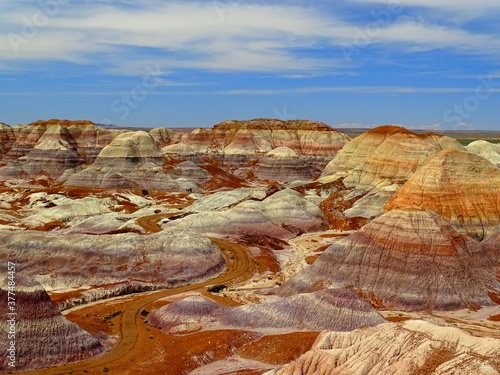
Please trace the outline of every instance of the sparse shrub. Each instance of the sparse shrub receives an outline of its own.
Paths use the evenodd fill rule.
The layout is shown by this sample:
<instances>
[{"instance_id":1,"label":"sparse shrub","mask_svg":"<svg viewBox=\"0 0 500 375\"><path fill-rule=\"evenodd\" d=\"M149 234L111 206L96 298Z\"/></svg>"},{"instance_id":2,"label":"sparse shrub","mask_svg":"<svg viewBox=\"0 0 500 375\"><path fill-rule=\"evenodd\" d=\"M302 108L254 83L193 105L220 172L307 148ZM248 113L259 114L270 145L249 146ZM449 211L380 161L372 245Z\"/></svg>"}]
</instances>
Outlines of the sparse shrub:
<instances>
[{"instance_id":1,"label":"sparse shrub","mask_svg":"<svg viewBox=\"0 0 500 375\"><path fill-rule=\"evenodd\" d=\"M114 312L107 316L103 319L106 322L110 322L108 321L115 317L121 314L123 312L120 310L115 312Z\"/></svg>"},{"instance_id":2,"label":"sparse shrub","mask_svg":"<svg viewBox=\"0 0 500 375\"><path fill-rule=\"evenodd\" d=\"M227 287L226 285L216 285L211 287L210 287L206 290L211 293L218 293L223 290L228 288Z\"/></svg>"}]
</instances>

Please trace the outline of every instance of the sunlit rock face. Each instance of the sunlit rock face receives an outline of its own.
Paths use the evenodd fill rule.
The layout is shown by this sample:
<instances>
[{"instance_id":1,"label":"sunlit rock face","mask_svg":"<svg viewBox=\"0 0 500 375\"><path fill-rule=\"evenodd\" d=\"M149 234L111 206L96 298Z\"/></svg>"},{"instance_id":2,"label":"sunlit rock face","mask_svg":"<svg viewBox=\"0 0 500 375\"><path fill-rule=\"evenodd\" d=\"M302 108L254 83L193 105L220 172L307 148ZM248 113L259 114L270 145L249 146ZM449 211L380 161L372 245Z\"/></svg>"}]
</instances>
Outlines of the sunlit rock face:
<instances>
[{"instance_id":1,"label":"sunlit rock face","mask_svg":"<svg viewBox=\"0 0 500 375\"><path fill-rule=\"evenodd\" d=\"M498 263L488 250L480 243L458 232L432 211L406 210L393 210L374 220L355 233L338 241L325 251L314 264L283 284L278 292L281 296L331 287L352 287L362 296L371 301L373 305L393 309L410 310L450 310L464 308L475 308L494 304L491 292L500 293L500 283L496 278Z\"/></svg>"},{"instance_id":2,"label":"sunlit rock face","mask_svg":"<svg viewBox=\"0 0 500 375\"><path fill-rule=\"evenodd\" d=\"M174 131L174 130L166 128L154 128L149 132L150 136L154 139L160 149L171 144L176 143L180 141L182 137L182 133Z\"/></svg>"},{"instance_id":3,"label":"sunlit rock face","mask_svg":"<svg viewBox=\"0 0 500 375\"><path fill-rule=\"evenodd\" d=\"M471 143L466 147L468 151L472 152L488 160L499 167L500 167L500 144L494 144L483 140L479 140Z\"/></svg>"},{"instance_id":4,"label":"sunlit rock face","mask_svg":"<svg viewBox=\"0 0 500 375\"><path fill-rule=\"evenodd\" d=\"M16 326L16 370L24 370L51 367L76 361L80 361L100 355L105 349L98 339L65 318L53 304L43 287L37 282L21 274L21 272L16 272L15 278ZM0 322L1 337L0 348L2 352L1 363L3 370L10 370L8 365L9 359L5 356L10 340L7 336L9 329L9 324L7 320L7 313L8 287L7 278L1 281L0 292L0 297L5 303L0 304L0 312L3 318Z\"/></svg>"},{"instance_id":5,"label":"sunlit rock face","mask_svg":"<svg viewBox=\"0 0 500 375\"><path fill-rule=\"evenodd\" d=\"M336 180L342 182L343 187L323 203L322 208L327 216L331 217L331 226L337 229L359 229L358 223L364 224L365 220L381 215L384 211L384 206L389 198L414 174L417 169L425 163L428 157L444 149L454 149L463 150L462 146L454 139L430 133L417 134L399 126L382 126L366 132L349 142L324 169L322 176L318 181L322 183L329 183Z\"/></svg>"},{"instance_id":6,"label":"sunlit rock face","mask_svg":"<svg viewBox=\"0 0 500 375\"><path fill-rule=\"evenodd\" d=\"M320 334L312 349L281 369L268 372L264 375L311 375L322 374L335 375L418 374L422 373L438 375L451 374L498 374L498 353L500 349L500 340L496 339L475 337L457 328L440 326L424 321L408 321L403 323L389 323L350 332L324 332Z\"/></svg>"},{"instance_id":7,"label":"sunlit rock face","mask_svg":"<svg viewBox=\"0 0 500 375\"><path fill-rule=\"evenodd\" d=\"M190 297L173 303L153 312L148 319L148 323L156 327L162 328L166 333L179 333L185 331L204 329L234 329L255 330L272 329L286 332L295 331L319 331L327 329L341 331L348 331L361 327L375 326L382 323L386 320L368 304L351 291L329 289L317 293L303 294L268 303L253 304L237 307L229 307L223 306L203 297Z\"/></svg>"},{"instance_id":8,"label":"sunlit rock face","mask_svg":"<svg viewBox=\"0 0 500 375\"><path fill-rule=\"evenodd\" d=\"M13 129L8 125L4 123L0 122L0 160L5 156L3 155L7 154L10 150L15 141L15 137Z\"/></svg>"},{"instance_id":9,"label":"sunlit rock face","mask_svg":"<svg viewBox=\"0 0 500 375\"><path fill-rule=\"evenodd\" d=\"M174 221L164 224L165 229L174 230L192 230L205 235L238 235L242 234L259 235L282 239L288 239L305 232L324 230L327 226L324 218L318 207L293 190L287 189L278 192L266 198L264 197L252 199L251 195L246 193L246 189L239 189L235 192L221 192L208 197L204 206L203 202L191 206L192 214ZM220 205L219 201L228 203Z\"/></svg>"},{"instance_id":10,"label":"sunlit rock face","mask_svg":"<svg viewBox=\"0 0 500 375\"><path fill-rule=\"evenodd\" d=\"M328 165L323 172L323 177L336 174L346 176L344 182L347 187L355 186L359 188L375 187L382 185L402 184L412 175L419 166L423 165L427 157L434 154L443 149L464 149L457 141L451 138L430 133L422 134L416 134L404 128L395 126L382 126L366 132L348 143Z\"/></svg>"},{"instance_id":11,"label":"sunlit rock face","mask_svg":"<svg viewBox=\"0 0 500 375\"><path fill-rule=\"evenodd\" d=\"M301 120L284 121L268 119L256 119L248 121L226 121L217 125L212 129L197 129L183 137L181 144L186 145L185 152L221 154L231 157L263 154L279 147L287 147L293 150L297 155L323 156L327 157L335 155L350 138L323 123ZM173 145L163 149L167 153L174 153L181 152L182 147Z\"/></svg>"},{"instance_id":12,"label":"sunlit rock face","mask_svg":"<svg viewBox=\"0 0 500 375\"><path fill-rule=\"evenodd\" d=\"M437 213L458 230L480 240L495 226L500 224L500 169L485 159L470 152L451 150L443 150L430 158L387 203L386 209L390 210L395 208L416 207L431 210Z\"/></svg>"},{"instance_id":13,"label":"sunlit rock face","mask_svg":"<svg viewBox=\"0 0 500 375\"><path fill-rule=\"evenodd\" d=\"M80 186L110 188L122 188L141 187L161 189L168 189L181 188L163 169L163 156L155 141L148 133L141 131L120 134L107 146L103 148L92 165L77 173L70 176L64 184L68 186Z\"/></svg>"},{"instance_id":14,"label":"sunlit rock face","mask_svg":"<svg viewBox=\"0 0 500 375\"><path fill-rule=\"evenodd\" d=\"M251 174L259 180L272 180L286 182L290 182L300 180L311 181L321 173L319 169L315 167L314 163L306 157L300 156L291 148L284 146L280 146L270 151L264 156L260 157L257 163L254 166L245 169ZM241 173L245 168L236 171Z\"/></svg>"},{"instance_id":15,"label":"sunlit rock face","mask_svg":"<svg viewBox=\"0 0 500 375\"><path fill-rule=\"evenodd\" d=\"M26 181L20 185L26 185L30 181L42 178L52 181L59 179L65 172L84 164L93 162L97 154L117 135L119 131L112 131L101 128L89 121L48 120L50 121L40 121L24 126L16 126L0 132L7 141L3 147L2 159L4 167L0 168L0 177L7 181Z\"/></svg>"},{"instance_id":16,"label":"sunlit rock face","mask_svg":"<svg viewBox=\"0 0 500 375\"><path fill-rule=\"evenodd\" d=\"M97 286L135 282L142 285L172 287L207 279L219 274L224 269L226 262L219 249L209 240L194 233L185 231L165 231L147 236L143 236L133 233L106 235L67 234L55 232L21 231L0 231L0 245L3 250L2 259L22 264L26 274L40 282L48 290L58 290L92 285Z\"/></svg>"},{"instance_id":17,"label":"sunlit rock face","mask_svg":"<svg viewBox=\"0 0 500 375\"><path fill-rule=\"evenodd\" d=\"M39 121L23 126L17 126L12 128L16 139L9 152L7 153L6 158L10 160L16 159L29 153L41 139L45 135L42 141L50 139L59 140L63 140L69 144L71 149L76 149L79 155L87 162L91 163L102 148L109 144L112 140L120 131L104 129L89 121L74 121L53 119L48 121Z\"/></svg>"},{"instance_id":18,"label":"sunlit rock face","mask_svg":"<svg viewBox=\"0 0 500 375\"><path fill-rule=\"evenodd\" d=\"M335 130L324 123L298 120L290 121L283 121L267 119L257 119L248 121L227 121L216 125L211 129L197 129L188 134L183 135L180 142L174 142L162 148L162 152L169 157L179 158L193 161L199 164L209 158L224 166L225 170L235 171L236 176L249 180L275 180L287 182L300 179L310 180L320 175L321 171L329 160L348 142L349 137Z\"/></svg>"}]
</instances>

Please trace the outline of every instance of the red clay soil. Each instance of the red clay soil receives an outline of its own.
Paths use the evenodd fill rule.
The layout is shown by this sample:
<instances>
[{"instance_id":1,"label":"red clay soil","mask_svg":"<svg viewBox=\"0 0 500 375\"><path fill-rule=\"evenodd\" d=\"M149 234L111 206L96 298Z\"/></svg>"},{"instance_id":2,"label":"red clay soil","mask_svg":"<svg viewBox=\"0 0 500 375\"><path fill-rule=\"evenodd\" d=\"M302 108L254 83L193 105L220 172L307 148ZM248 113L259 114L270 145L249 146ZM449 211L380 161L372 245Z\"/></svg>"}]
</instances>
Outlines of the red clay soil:
<instances>
[{"instance_id":1,"label":"red clay soil","mask_svg":"<svg viewBox=\"0 0 500 375\"><path fill-rule=\"evenodd\" d=\"M307 256L305 259L305 260L308 265L312 265L313 264L317 261L318 257L317 255L312 255L314 256Z\"/></svg>"},{"instance_id":2,"label":"red clay soil","mask_svg":"<svg viewBox=\"0 0 500 375\"><path fill-rule=\"evenodd\" d=\"M249 343L240 348L237 353L241 358L251 359L271 364L282 365L290 362L311 349L312 346L320 332L297 332L278 335L271 335L265 336L255 341Z\"/></svg>"},{"instance_id":3,"label":"red clay soil","mask_svg":"<svg viewBox=\"0 0 500 375\"><path fill-rule=\"evenodd\" d=\"M208 191L213 191L218 190L224 188L229 188L233 189L250 186L246 181L242 179L237 177L217 166L212 164L201 165L200 167L209 173L212 177L211 179L203 184L203 188Z\"/></svg>"},{"instance_id":4,"label":"red clay soil","mask_svg":"<svg viewBox=\"0 0 500 375\"><path fill-rule=\"evenodd\" d=\"M320 208L328 221L331 229L340 230L358 230L367 223L367 218L347 218L343 215L343 211L347 210L353 206L355 202L359 200L362 196L355 197L350 199L344 199L344 195L346 194L347 190L343 191L339 191L331 195L327 199L320 203Z\"/></svg>"},{"instance_id":5,"label":"red clay soil","mask_svg":"<svg viewBox=\"0 0 500 375\"><path fill-rule=\"evenodd\" d=\"M259 248L260 250L259 254L253 254L256 261L257 267L257 272L260 274L264 274L269 272L273 273L277 273L281 270L279 262L276 258L273 252L265 248Z\"/></svg>"},{"instance_id":6,"label":"red clay soil","mask_svg":"<svg viewBox=\"0 0 500 375\"><path fill-rule=\"evenodd\" d=\"M43 225L35 227L30 228L30 229L38 231L50 231L56 229L61 229L66 227L66 224L60 220L56 220L51 222L46 223Z\"/></svg>"},{"instance_id":7,"label":"red clay soil","mask_svg":"<svg viewBox=\"0 0 500 375\"><path fill-rule=\"evenodd\" d=\"M488 320L496 322L500 322L500 314L496 315L495 315L488 317L487 321Z\"/></svg>"},{"instance_id":8,"label":"red clay soil","mask_svg":"<svg viewBox=\"0 0 500 375\"><path fill-rule=\"evenodd\" d=\"M492 292L488 292L488 294L491 300L497 304L499 304L500 306L500 294Z\"/></svg>"}]
</instances>

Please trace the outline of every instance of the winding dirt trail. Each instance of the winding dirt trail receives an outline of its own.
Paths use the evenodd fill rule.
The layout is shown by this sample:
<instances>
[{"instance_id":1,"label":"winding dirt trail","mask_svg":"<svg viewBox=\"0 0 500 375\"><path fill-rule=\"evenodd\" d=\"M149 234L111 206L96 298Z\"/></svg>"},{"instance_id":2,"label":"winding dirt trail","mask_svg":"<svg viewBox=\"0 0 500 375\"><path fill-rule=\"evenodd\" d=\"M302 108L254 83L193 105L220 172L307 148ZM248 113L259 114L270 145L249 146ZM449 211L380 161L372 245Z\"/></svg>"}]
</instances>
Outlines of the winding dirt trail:
<instances>
[{"instance_id":1,"label":"winding dirt trail","mask_svg":"<svg viewBox=\"0 0 500 375\"><path fill-rule=\"evenodd\" d=\"M212 238L212 242L221 249L227 260L227 268L225 272L217 277L204 282L171 289L139 294L123 312L118 318L122 319L117 321L121 326L121 333L117 342L109 352L100 357L53 368L41 369L22 372L27 374L48 375L55 375L73 373L80 371L89 370L110 366L123 359L131 353L137 345L139 337L138 325L143 323L144 317L139 313L146 307L159 299L203 288L209 285L234 283L251 277L255 268L255 260L250 256L246 247L226 240ZM149 232L157 232L163 230L157 223L161 219L172 215L165 214L142 217L136 222Z\"/></svg>"}]
</instances>

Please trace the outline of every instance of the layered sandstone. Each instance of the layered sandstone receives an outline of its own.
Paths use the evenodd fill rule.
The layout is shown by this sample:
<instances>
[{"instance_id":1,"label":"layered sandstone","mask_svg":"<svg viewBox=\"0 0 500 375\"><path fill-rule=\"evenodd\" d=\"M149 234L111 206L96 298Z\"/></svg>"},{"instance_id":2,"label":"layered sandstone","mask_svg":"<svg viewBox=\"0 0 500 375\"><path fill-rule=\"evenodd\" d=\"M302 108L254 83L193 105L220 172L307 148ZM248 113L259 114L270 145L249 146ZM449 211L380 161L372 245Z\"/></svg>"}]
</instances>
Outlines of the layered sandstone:
<instances>
[{"instance_id":1,"label":"layered sandstone","mask_svg":"<svg viewBox=\"0 0 500 375\"><path fill-rule=\"evenodd\" d=\"M163 156L157 144L149 134L143 131L129 132L118 135L110 144L103 148L92 165L81 171L70 176L64 184L68 186L81 186L111 188L125 188L138 187L160 189L181 189L174 179L167 174L163 167Z\"/></svg>"},{"instance_id":2,"label":"layered sandstone","mask_svg":"<svg viewBox=\"0 0 500 375\"><path fill-rule=\"evenodd\" d=\"M254 155L260 153L265 153L282 146L290 148L299 155L334 156L350 138L323 123L307 121L285 121L266 119L256 119L248 121L227 121L217 125L212 129L198 129L187 135L182 141L185 145L190 146L192 150L198 153L219 153L232 156L237 155ZM168 147L164 152L170 152Z\"/></svg>"},{"instance_id":3,"label":"layered sandstone","mask_svg":"<svg viewBox=\"0 0 500 375\"><path fill-rule=\"evenodd\" d=\"M356 223L382 214L384 206L389 198L414 174L417 169L425 163L428 157L444 149L454 149L463 150L462 146L454 139L431 133L417 134L401 127L393 126L383 126L368 131L349 142L325 168L319 182L328 184L334 181L341 181L345 188L340 190L323 203L324 214L331 215L334 219L330 224L335 228L357 228L352 222Z\"/></svg>"},{"instance_id":4,"label":"layered sandstone","mask_svg":"<svg viewBox=\"0 0 500 375\"><path fill-rule=\"evenodd\" d=\"M0 122L0 161L4 156L5 154L9 152L11 148L15 141L15 136L12 128L8 125L4 123Z\"/></svg>"},{"instance_id":5,"label":"layered sandstone","mask_svg":"<svg viewBox=\"0 0 500 375\"><path fill-rule=\"evenodd\" d=\"M17 126L13 128L14 134L16 139L10 150L5 157L10 160L16 159L29 153L48 130L47 138L56 139L63 139L67 141L71 139L70 143L72 147L77 149L80 156L88 162L93 162L96 156L102 148L111 142L112 140L120 131L109 130L100 127L90 121L74 121L53 119L46 121L39 121L23 126Z\"/></svg>"},{"instance_id":6,"label":"layered sandstone","mask_svg":"<svg viewBox=\"0 0 500 375\"><path fill-rule=\"evenodd\" d=\"M188 231L166 231L146 236L131 233L97 236L84 234L30 231L5 231L0 231L0 246L3 250L1 258L23 265L26 274L40 282L48 290L57 290L71 288L79 288L90 285L96 286L112 285L126 287L134 291L134 283L147 289L158 287L173 287L211 278L222 272L225 266L225 260L220 251L210 240Z\"/></svg>"},{"instance_id":7,"label":"layered sandstone","mask_svg":"<svg viewBox=\"0 0 500 375\"><path fill-rule=\"evenodd\" d=\"M266 372L266 375L290 375L294 374L311 375L316 374L341 375L345 374L360 375L393 374L499 374L499 366L498 353L500 349L500 340L496 339L475 337L457 328L439 326L423 321L408 321L401 324L389 323L350 332L322 332L310 351L277 371Z\"/></svg>"},{"instance_id":8,"label":"layered sandstone","mask_svg":"<svg viewBox=\"0 0 500 375\"><path fill-rule=\"evenodd\" d=\"M494 144L483 140L479 140L471 143L466 147L468 151L472 152L488 160L494 164L500 167L500 144Z\"/></svg>"},{"instance_id":9,"label":"layered sandstone","mask_svg":"<svg viewBox=\"0 0 500 375\"><path fill-rule=\"evenodd\" d=\"M64 317L51 301L47 293L39 283L17 272L15 276L15 288L14 292L16 319L15 332L16 352L15 370L25 370L56 366L95 357L103 353L104 348L98 339ZM7 345L12 341L6 337L9 330L9 323L7 319L7 302L8 298L7 279L1 281L0 292L0 298L6 302L0 305L0 312L3 318L0 322L0 329L2 333L0 344L2 368L8 371Z\"/></svg>"},{"instance_id":10,"label":"layered sandstone","mask_svg":"<svg viewBox=\"0 0 500 375\"><path fill-rule=\"evenodd\" d=\"M496 276L498 263L480 243L456 231L434 212L417 210L393 210L372 221L357 232L336 242L322 254L314 264L283 284L277 292L281 295L291 295L302 292L332 287L350 287L377 306L391 309L412 310L450 310L464 308L473 308L494 304L490 292L500 293L500 283Z\"/></svg>"},{"instance_id":11,"label":"layered sandstone","mask_svg":"<svg viewBox=\"0 0 500 375\"><path fill-rule=\"evenodd\" d=\"M9 141L4 146L3 162L7 165L0 169L0 177L15 184L25 185L36 179L57 180L66 173L81 165L94 162L97 153L115 137L118 132L103 129L88 121L48 120L50 121L40 121L24 126L18 126L11 128L8 137Z\"/></svg>"},{"instance_id":12,"label":"layered sandstone","mask_svg":"<svg viewBox=\"0 0 500 375\"><path fill-rule=\"evenodd\" d=\"M244 189L239 189L237 195L229 192L222 192L207 198L206 205L201 202L190 207L191 214L182 218L164 224L165 229L176 230L182 230L189 229L205 235L259 235L282 239L288 239L305 232L323 230L327 228L324 217L318 207L293 190L286 189L278 192L268 197L254 198ZM227 194L229 201L222 205L216 199Z\"/></svg>"},{"instance_id":13,"label":"layered sandstone","mask_svg":"<svg viewBox=\"0 0 500 375\"><path fill-rule=\"evenodd\" d=\"M217 329L272 330L285 332L296 331L320 331L326 329L340 331L348 331L362 327L374 326L382 323L386 320L368 304L351 291L330 289L310 294L302 294L273 302L235 307L228 307L220 305L203 297L190 297L173 303L153 312L148 318L148 323L163 330L168 333L178 333L208 329L212 330Z\"/></svg>"},{"instance_id":14,"label":"layered sandstone","mask_svg":"<svg viewBox=\"0 0 500 375\"><path fill-rule=\"evenodd\" d=\"M160 149L171 144L179 142L182 138L182 134L171 129L165 128L154 128L149 132L150 136L154 139Z\"/></svg>"},{"instance_id":15,"label":"layered sandstone","mask_svg":"<svg viewBox=\"0 0 500 375\"><path fill-rule=\"evenodd\" d=\"M428 157L444 149L453 149L462 150L463 148L457 141L451 138L431 133L417 134L401 127L393 126L383 126L368 131L349 142L327 166L323 172L323 176L336 175L345 176L344 184L348 187L366 188L384 185L402 184L412 175L419 166L423 165Z\"/></svg>"},{"instance_id":16,"label":"layered sandstone","mask_svg":"<svg viewBox=\"0 0 500 375\"><path fill-rule=\"evenodd\" d=\"M270 180L286 182L290 182L300 180L310 181L319 176L321 172L309 159L298 155L295 151L288 147L284 146L280 146L270 151L264 156L260 157L258 163L254 166L247 169L259 180Z\"/></svg>"},{"instance_id":17,"label":"layered sandstone","mask_svg":"<svg viewBox=\"0 0 500 375\"><path fill-rule=\"evenodd\" d=\"M436 212L458 230L480 240L495 226L500 224L500 169L485 159L470 152L453 150L443 150L430 158L387 203L386 209L391 210L395 208L416 207Z\"/></svg>"}]
</instances>

